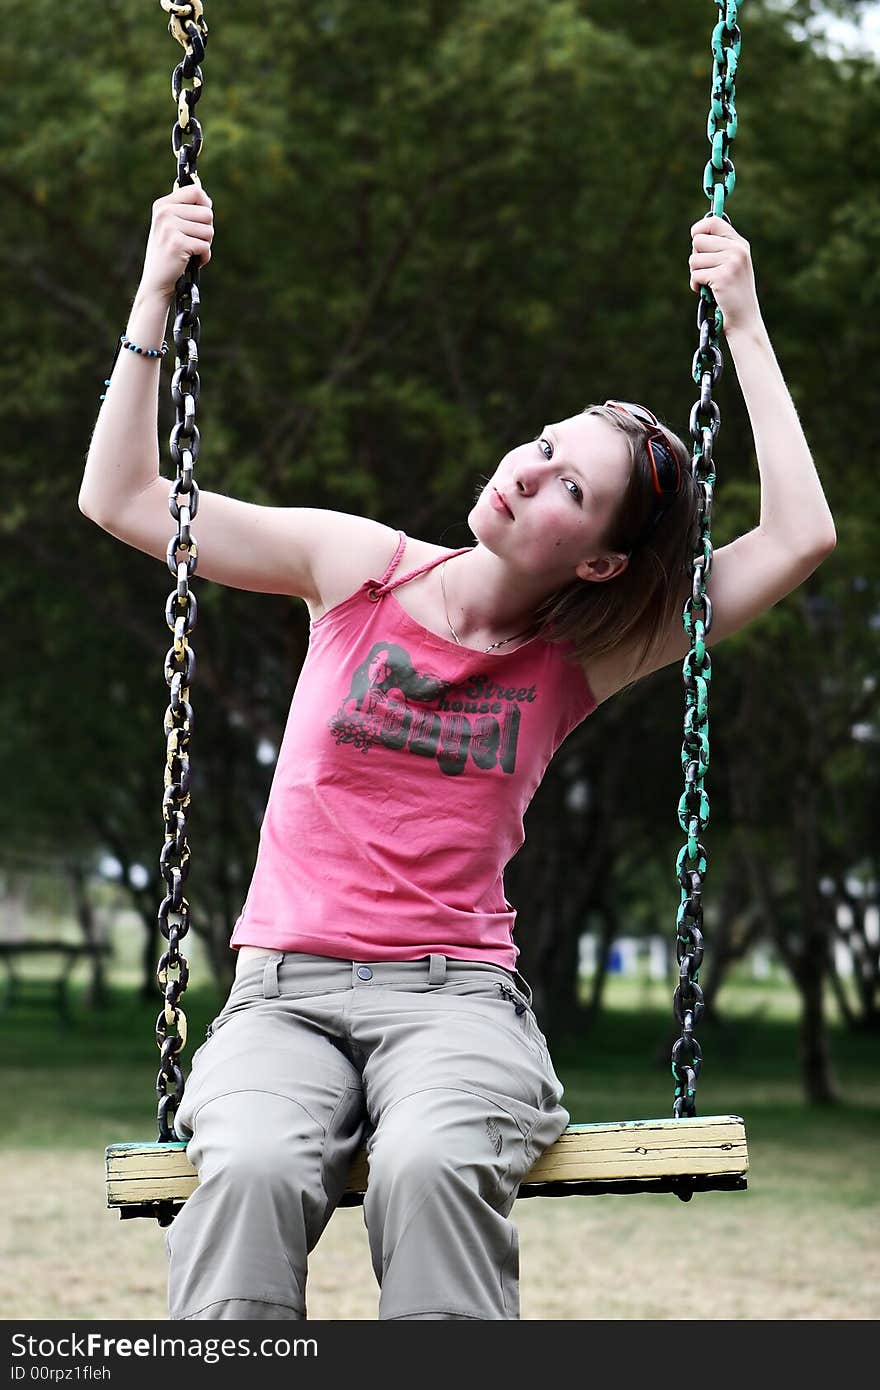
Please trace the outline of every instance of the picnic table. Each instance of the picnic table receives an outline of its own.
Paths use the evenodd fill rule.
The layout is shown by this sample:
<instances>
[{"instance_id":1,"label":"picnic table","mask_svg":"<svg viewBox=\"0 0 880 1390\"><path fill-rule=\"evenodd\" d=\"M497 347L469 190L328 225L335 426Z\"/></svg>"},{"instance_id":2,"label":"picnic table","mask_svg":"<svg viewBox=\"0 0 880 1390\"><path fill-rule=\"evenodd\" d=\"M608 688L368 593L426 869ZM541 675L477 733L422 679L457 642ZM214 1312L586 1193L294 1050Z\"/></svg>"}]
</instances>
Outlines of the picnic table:
<instances>
[{"instance_id":1,"label":"picnic table","mask_svg":"<svg viewBox=\"0 0 880 1390\"><path fill-rule=\"evenodd\" d=\"M74 943L69 941L22 938L21 939L0 941L0 959L7 972L6 989L0 1005L0 1010L5 1011L17 1003L34 1003L45 1002L45 992L42 1000L34 997L33 984L47 985L50 999L61 1019L66 1022L70 1020L68 985L73 970L79 959L111 954L110 944ZM22 988L25 978L16 971L16 964L22 959L49 955L59 957L59 969L50 981L37 981L27 977L28 991Z\"/></svg>"}]
</instances>

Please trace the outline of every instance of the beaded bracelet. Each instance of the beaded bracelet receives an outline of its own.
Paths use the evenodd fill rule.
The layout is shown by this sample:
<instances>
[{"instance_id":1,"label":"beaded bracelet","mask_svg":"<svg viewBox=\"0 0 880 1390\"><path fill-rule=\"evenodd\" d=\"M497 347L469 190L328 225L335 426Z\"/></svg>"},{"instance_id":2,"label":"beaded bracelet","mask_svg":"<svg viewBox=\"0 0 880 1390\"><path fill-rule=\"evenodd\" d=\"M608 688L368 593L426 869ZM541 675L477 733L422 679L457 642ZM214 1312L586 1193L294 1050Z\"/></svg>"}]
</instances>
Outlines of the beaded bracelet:
<instances>
[{"instance_id":1,"label":"beaded bracelet","mask_svg":"<svg viewBox=\"0 0 880 1390\"><path fill-rule=\"evenodd\" d=\"M161 349L144 348L136 345L123 334L122 334L117 345L111 369L111 375L121 348L127 349L150 358L164 358L168 351L167 342L163 340ZM105 387L110 386L110 377L104 380ZM102 402L106 397L106 391L99 398Z\"/></svg>"}]
</instances>

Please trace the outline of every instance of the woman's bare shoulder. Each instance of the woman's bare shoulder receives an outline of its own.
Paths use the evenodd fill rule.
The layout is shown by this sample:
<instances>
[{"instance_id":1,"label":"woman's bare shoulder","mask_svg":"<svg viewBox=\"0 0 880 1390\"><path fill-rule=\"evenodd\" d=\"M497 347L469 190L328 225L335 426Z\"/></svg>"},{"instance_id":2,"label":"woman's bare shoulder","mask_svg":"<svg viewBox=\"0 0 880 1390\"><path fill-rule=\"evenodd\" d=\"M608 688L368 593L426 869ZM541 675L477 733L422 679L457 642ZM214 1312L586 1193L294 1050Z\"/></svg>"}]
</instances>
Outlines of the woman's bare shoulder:
<instances>
[{"instance_id":1,"label":"woman's bare shoulder","mask_svg":"<svg viewBox=\"0 0 880 1390\"><path fill-rule=\"evenodd\" d=\"M582 667L584 677L592 692L599 706L634 680L632 669L632 652L628 650L622 652L615 650L597 658L590 658Z\"/></svg>"},{"instance_id":2,"label":"woman's bare shoulder","mask_svg":"<svg viewBox=\"0 0 880 1390\"><path fill-rule=\"evenodd\" d=\"M326 535L316 557L316 585L319 597L308 601L310 615L313 621L352 594L367 580L381 578L394 556L401 536L398 530L370 519L343 514L327 514L333 518L326 526ZM444 547L407 535L404 550L395 568L395 575L401 575L424 564L438 554L447 551Z\"/></svg>"}]
</instances>

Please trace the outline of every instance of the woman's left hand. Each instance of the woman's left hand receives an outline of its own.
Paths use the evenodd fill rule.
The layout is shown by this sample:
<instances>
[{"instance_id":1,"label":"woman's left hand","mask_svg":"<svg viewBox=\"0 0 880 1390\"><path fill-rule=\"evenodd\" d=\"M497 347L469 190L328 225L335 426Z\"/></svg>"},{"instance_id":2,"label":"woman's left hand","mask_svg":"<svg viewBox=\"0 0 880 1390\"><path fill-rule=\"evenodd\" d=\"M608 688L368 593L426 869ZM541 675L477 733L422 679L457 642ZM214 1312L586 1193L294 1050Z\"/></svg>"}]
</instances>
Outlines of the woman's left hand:
<instances>
[{"instance_id":1,"label":"woman's left hand","mask_svg":"<svg viewBox=\"0 0 880 1390\"><path fill-rule=\"evenodd\" d=\"M725 334L759 320L761 316L756 291L749 242L721 217L710 215L691 226L693 253L689 258L690 286L696 293L704 283L710 287L723 314Z\"/></svg>"}]
</instances>

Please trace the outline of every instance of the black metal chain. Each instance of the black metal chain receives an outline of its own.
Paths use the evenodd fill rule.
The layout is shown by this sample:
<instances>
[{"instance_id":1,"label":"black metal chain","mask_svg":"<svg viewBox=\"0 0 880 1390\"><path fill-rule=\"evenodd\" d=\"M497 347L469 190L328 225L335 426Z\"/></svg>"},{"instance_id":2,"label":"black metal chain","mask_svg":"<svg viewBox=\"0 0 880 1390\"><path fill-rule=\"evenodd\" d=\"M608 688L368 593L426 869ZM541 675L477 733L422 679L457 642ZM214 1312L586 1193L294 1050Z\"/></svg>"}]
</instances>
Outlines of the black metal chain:
<instances>
[{"instance_id":1,"label":"black metal chain","mask_svg":"<svg viewBox=\"0 0 880 1390\"><path fill-rule=\"evenodd\" d=\"M686 788L677 806L679 822L688 837L677 858L676 870L683 894L677 918L676 951L680 974L672 1008L682 1031L672 1050L672 1072L675 1081L673 1117L696 1115L695 1093L702 1062L702 1050L693 1032L703 1012L703 995L697 979L704 952L702 888L709 861L700 837L709 822L710 806L703 782L709 763L708 698L712 667L705 640L712 625L712 606L705 587L712 569L711 514L715 482L713 446L721 425L720 412L711 392L724 371L720 342L724 318L709 285L701 286L697 317L700 344L693 358L692 375L701 393L690 414L690 432L694 442L692 474L698 487L699 501L691 566L692 590L683 608L683 624L692 647L683 664L686 703L682 760ZM713 151L704 171L703 185L714 214L730 220L724 210L725 197L734 191L735 173L729 150L736 133L735 84L741 41L737 20L738 0L712 0L723 13L712 32L713 72L708 135ZM692 1191L685 1185L678 1193L687 1201Z\"/></svg>"},{"instance_id":2,"label":"black metal chain","mask_svg":"<svg viewBox=\"0 0 880 1390\"><path fill-rule=\"evenodd\" d=\"M177 583L166 603L166 620L175 637L165 659L165 677L172 696L164 720L167 744L163 814L166 835L159 866L169 889L159 908L159 926L169 944L156 973L166 999L155 1028L162 1059L157 1079L159 1141L174 1140L173 1120L185 1088L178 1058L186 1042L186 1018L178 1003L188 983L188 965L178 946L190 927L190 908L183 891L190 863L187 829L190 794L189 744L194 720L188 692L194 671L194 653L187 639L196 621L197 603L187 584L197 565L197 543L189 527L198 509L198 488L192 475L201 442L195 414L200 390L198 362L200 292L198 258L195 254L176 286L174 337L176 356L171 392L178 415L169 444L177 475L169 496L169 507L179 529L168 545L167 561ZM711 392L724 371L720 342L724 318L710 287L702 285L697 317L700 340L691 372L701 391L689 418L694 445L692 473L700 492L691 591L683 610L683 625L692 645L683 665L686 700L682 759L686 787L678 805L679 823L688 836L675 865L683 895L677 918L676 953L680 971L673 1009L682 1031L672 1050L675 1118L694 1115L696 1086L703 1054L693 1031L704 1009L698 974L703 957L702 886L709 862L699 837L708 824L710 808L703 781L709 764L708 699L712 663L704 642L712 624L711 602L705 589L712 567L711 512L715 481L713 446L722 422ZM727 218L723 203L735 186L735 170L728 151L736 133L735 84L741 40L737 20L738 0L713 0L723 14L712 33L713 75L708 135L713 150L704 172L704 189L716 215ZM172 94L179 108L171 142L178 166L175 188L198 181L197 164L203 133L192 112L202 93L207 30L201 0L159 0L170 16L169 31L187 53L172 75Z\"/></svg>"},{"instance_id":3,"label":"black metal chain","mask_svg":"<svg viewBox=\"0 0 880 1390\"><path fill-rule=\"evenodd\" d=\"M194 718L188 689L194 674L194 651L187 640L196 622L197 602L188 585L197 565L197 543L190 529L198 508L198 488L192 473L199 456L200 436L195 417L200 391L198 348L200 335L199 256L194 254L176 285L173 333L176 357L171 390L177 420L170 436L170 453L177 472L169 494L169 509L178 527L167 548L167 564L177 583L166 601L165 616L174 640L165 657L164 672L171 698L163 720L167 743L162 812L166 834L159 865L168 890L158 910L159 928L169 943L158 964L157 977L165 1001L156 1023L156 1039L162 1055L157 1080L159 1142L175 1141L174 1116L183 1097L184 1081L179 1059L187 1038L186 1016L179 1006L190 974L179 944L190 928L190 906L182 891L191 866L187 832L191 779L189 750ZM183 3L160 0L163 9L171 15L168 31L185 48L185 59L173 70L172 94L178 108L171 146L178 162L174 189L198 182L197 159L202 143L202 130L192 111L202 95L202 63L208 35L200 0Z\"/></svg>"}]
</instances>

